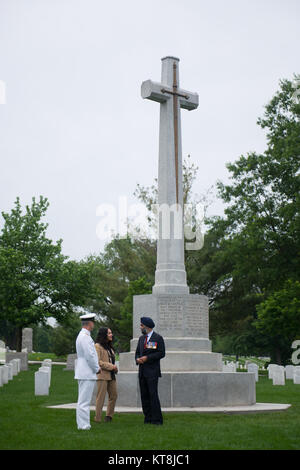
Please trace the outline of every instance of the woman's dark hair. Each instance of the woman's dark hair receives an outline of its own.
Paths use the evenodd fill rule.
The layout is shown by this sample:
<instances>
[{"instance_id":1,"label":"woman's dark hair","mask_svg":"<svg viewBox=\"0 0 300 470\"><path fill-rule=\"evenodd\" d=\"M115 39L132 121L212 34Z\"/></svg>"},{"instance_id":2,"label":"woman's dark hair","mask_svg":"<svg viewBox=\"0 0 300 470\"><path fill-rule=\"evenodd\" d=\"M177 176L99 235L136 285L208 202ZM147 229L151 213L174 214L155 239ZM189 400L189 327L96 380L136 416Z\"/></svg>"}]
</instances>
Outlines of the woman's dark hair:
<instances>
[{"instance_id":1,"label":"woman's dark hair","mask_svg":"<svg viewBox=\"0 0 300 470\"><path fill-rule=\"evenodd\" d=\"M107 337L108 332L109 328L103 327L101 327L98 332L96 340L96 343L98 343L106 349L111 349L112 345L112 341L109 341Z\"/></svg>"}]
</instances>

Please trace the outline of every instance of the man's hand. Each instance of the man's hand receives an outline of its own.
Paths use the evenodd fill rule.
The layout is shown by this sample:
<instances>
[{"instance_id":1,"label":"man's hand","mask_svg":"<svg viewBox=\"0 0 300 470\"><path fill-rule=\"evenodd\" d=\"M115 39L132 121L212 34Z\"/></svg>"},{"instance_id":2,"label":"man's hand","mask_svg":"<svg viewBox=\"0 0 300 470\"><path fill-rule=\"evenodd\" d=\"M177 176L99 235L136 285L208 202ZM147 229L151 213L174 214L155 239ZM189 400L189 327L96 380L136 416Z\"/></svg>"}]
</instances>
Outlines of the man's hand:
<instances>
[{"instance_id":1,"label":"man's hand","mask_svg":"<svg viewBox=\"0 0 300 470\"><path fill-rule=\"evenodd\" d=\"M143 356L139 358L138 357L137 362L138 364L142 364L146 362L147 360L147 356Z\"/></svg>"}]
</instances>

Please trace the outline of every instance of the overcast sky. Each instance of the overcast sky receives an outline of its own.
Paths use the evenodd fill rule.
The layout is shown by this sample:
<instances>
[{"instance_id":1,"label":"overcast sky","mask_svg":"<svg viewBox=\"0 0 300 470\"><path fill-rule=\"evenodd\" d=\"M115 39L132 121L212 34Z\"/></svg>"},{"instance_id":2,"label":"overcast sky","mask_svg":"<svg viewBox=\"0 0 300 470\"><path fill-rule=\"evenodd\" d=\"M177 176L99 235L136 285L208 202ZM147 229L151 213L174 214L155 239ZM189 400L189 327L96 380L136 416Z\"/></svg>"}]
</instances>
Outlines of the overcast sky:
<instances>
[{"instance_id":1,"label":"overcast sky","mask_svg":"<svg viewBox=\"0 0 300 470\"><path fill-rule=\"evenodd\" d=\"M225 164L250 151L264 152L266 135L256 124L257 118L263 114L263 108L276 92L280 78L293 78L293 74L299 71L299 32L300 0L141 0L0 0L0 79L6 84L6 104L0 106L0 209L9 211L18 195L23 205L30 203L32 196L46 195L50 202L47 218L49 225L48 235L53 239L63 238L63 253L76 260L103 249L103 240L98 239L96 233L97 222L96 209L102 203L117 204L119 196L127 196L130 203L136 202L133 195L137 183L149 186L157 175L158 155L159 103L141 100L140 84L147 79L160 81L162 56L173 55L180 58L180 79L182 88L199 93L200 107L191 113L182 109L183 156L189 154L200 169L194 191L201 194L219 179L226 182L228 175ZM222 214L223 206L220 201L210 207L210 214Z\"/></svg>"}]
</instances>

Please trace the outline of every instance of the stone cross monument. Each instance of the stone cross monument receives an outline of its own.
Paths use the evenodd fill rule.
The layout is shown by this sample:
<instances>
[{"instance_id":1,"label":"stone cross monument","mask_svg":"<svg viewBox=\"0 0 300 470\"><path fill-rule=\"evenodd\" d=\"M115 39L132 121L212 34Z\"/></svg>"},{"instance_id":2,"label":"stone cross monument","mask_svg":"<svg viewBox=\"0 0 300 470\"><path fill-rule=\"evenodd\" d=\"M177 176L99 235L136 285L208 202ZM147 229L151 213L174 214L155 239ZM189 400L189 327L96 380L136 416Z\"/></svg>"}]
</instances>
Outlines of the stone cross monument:
<instances>
[{"instance_id":1,"label":"stone cross monument","mask_svg":"<svg viewBox=\"0 0 300 470\"><path fill-rule=\"evenodd\" d=\"M159 208L167 208L167 211L160 210L157 248L157 264L153 289L153 294L190 293L186 281L186 274L184 262L183 206L182 157L180 108L195 110L198 106L198 95L179 88L179 59L172 57L164 57L162 61L162 71L161 84L150 80L143 82L141 92L143 98L159 102L160 106L159 158L158 191L158 200ZM165 222L169 225L169 234L164 237L163 226ZM168 217L172 210L174 217Z\"/></svg>"},{"instance_id":2,"label":"stone cross monument","mask_svg":"<svg viewBox=\"0 0 300 470\"><path fill-rule=\"evenodd\" d=\"M146 81L142 83L141 93L143 98L155 101L160 103L159 168L158 181L158 198L159 216L157 250L157 261L154 286L151 294L134 296L133 303L133 338L130 344L130 352L120 354L120 371L118 375L118 404L125 406L140 406L137 372L137 368L134 357L140 331L140 316L150 316L155 321L155 330L164 337L166 348L166 356L161 362L162 378L159 382L159 390L162 406L166 407L199 406L214 406L247 405L255 403L255 381L252 374L244 373L222 373L222 354L213 353L209 336L208 297L203 295L190 294L187 284L184 257L183 206L181 131L180 109L192 110L198 108L198 95L179 88L179 59L170 56L162 58L162 73L161 82Z\"/></svg>"}]
</instances>

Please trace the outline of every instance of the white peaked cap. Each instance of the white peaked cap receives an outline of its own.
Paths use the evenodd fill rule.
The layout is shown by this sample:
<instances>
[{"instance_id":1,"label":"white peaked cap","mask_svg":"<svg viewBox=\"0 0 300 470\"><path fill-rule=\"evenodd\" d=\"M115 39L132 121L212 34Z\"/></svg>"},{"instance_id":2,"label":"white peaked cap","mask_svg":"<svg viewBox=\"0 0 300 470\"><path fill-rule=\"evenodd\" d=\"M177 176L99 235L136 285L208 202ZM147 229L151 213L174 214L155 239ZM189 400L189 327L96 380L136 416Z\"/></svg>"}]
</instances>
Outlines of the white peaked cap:
<instances>
[{"instance_id":1,"label":"white peaked cap","mask_svg":"<svg viewBox=\"0 0 300 470\"><path fill-rule=\"evenodd\" d=\"M80 320L89 320L94 321L96 316L96 314L86 314L81 316L80 315Z\"/></svg>"}]
</instances>

